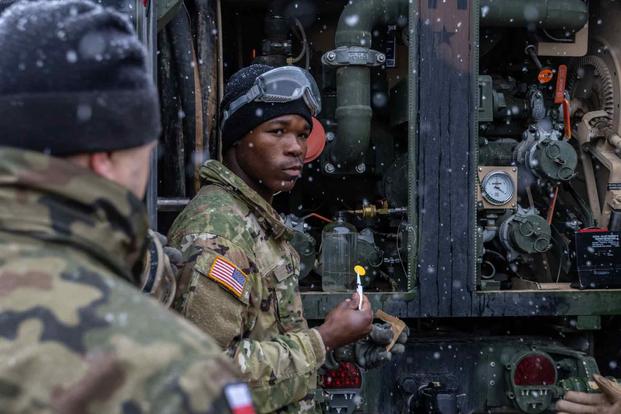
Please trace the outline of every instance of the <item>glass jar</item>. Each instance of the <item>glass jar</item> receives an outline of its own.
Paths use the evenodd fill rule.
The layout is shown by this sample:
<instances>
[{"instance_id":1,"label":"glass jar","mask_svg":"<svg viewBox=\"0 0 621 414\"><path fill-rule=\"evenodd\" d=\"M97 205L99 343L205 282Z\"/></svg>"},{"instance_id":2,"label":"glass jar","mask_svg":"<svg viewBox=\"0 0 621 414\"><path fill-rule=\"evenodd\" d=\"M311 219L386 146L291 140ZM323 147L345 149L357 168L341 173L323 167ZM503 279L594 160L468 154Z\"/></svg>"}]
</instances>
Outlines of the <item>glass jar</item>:
<instances>
[{"instance_id":1,"label":"glass jar","mask_svg":"<svg viewBox=\"0 0 621 414\"><path fill-rule=\"evenodd\" d=\"M356 263L357 242L358 236L356 228L351 224L346 222L341 214L331 223L325 226L322 232L321 257L322 267L322 290L326 292L341 292L350 291L355 288L355 274L353 269Z\"/></svg>"}]
</instances>

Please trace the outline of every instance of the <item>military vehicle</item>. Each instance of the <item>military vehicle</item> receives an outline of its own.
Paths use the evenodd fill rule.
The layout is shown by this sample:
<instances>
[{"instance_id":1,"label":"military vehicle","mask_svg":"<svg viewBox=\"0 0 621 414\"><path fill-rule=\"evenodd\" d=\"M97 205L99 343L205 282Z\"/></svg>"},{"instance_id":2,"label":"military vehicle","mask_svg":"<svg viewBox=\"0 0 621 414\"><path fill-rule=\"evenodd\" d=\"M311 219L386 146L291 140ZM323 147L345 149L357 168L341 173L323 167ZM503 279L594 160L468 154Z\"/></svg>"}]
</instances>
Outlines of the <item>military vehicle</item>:
<instances>
[{"instance_id":1,"label":"military vehicle","mask_svg":"<svg viewBox=\"0 0 621 414\"><path fill-rule=\"evenodd\" d=\"M163 231L200 186L197 168L204 159L219 157L218 104L226 79L238 69L253 62L306 67L317 78L324 108L318 118L325 131L322 150L307 166L294 191L275 197L276 208L295 232L294 242L304 269L300 282L307 320L317 324L331 308L355 289L354 264L365 266L364 288L374 306L406 321L411 333L405 354L380 369L366 371L345 363L336 371L322 371L317 398L329 413L548 413L565 389L594 391L590 376L597 372L618 378L621 302L621 135L620 129L621 3L614 0L211 0L146 0L127 6L153 55L153 68L160 90L164 129L148 197L152 223Z\"/></svg>"}]
</instances>

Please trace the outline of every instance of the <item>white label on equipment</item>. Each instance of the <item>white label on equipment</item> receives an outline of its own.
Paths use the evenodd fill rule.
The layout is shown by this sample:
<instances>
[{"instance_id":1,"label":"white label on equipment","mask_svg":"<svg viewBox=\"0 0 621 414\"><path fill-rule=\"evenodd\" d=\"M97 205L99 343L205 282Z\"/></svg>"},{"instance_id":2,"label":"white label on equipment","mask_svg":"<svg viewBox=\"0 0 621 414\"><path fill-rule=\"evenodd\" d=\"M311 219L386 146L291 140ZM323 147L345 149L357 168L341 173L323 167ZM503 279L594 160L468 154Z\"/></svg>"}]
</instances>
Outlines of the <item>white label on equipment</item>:
<instances>
[{"instance_id":1,"label":"white label on equipment","mask_svg":"<svg viewBox=\"0 0 621 414\"><path fill-rule=\"evenodd\" d=\"M620 245L619 234L606 234L604 235L594 235L593 238L592 247L594 248L619 247Z\"/></svg>"}]
</instances>

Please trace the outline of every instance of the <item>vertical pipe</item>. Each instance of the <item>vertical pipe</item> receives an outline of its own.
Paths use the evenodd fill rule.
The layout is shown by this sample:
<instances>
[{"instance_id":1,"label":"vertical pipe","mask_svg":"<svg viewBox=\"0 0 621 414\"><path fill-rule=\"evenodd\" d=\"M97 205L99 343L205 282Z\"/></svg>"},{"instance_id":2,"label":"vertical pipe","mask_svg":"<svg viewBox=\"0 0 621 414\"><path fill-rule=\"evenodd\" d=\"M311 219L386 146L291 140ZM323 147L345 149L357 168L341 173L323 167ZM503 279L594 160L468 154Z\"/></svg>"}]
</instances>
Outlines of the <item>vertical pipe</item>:
<instances>
[{"instance_id":1,"label":"vertical pipe","mask_svg":"<svg viewBox=\"0 0 621 414\"><path fill-rule=\"evenodd\" d=\"M150 55L151 59L147 60L147 66L155 85L157 83L157 18L156 13L155 0L147 1L145 12L142 14L145 24L145 38L142 39ZM158 194L157 190L158 176L157 166L158 152L158 146L156 146L152 153L150 160L150 172L147 185L146 200L146 204L150 227L157 232L157 198ZM135 7L138 15L138 10L143 10L141 1L135 1Z\"/></svg>"},{"instance_id":2,"label":"vertical pipe","mask_svg":"<svg viewBox=\"0 0 621 414\"><path fill-rule=\"evenodd\" d=\"M337 74L337 99L339 103L336 110L337 128L337 138L332 147L330 156L332 162L346 166L361 161L364 154L368 148L370 140L370 131L372 112L370 104L370 68L365 66L345 66L338 69ZM398 23L401 17L407 15L408 0L360 0L349 2L345 7L339 19L335 36L335 43L337 47L355 47L372 48L372 30L375 25L382 24Z\"/></svg>"},{"instance_id":3,"label":"vertical pipe","mask_svg":"<svg viewBox=\"0 0 621 414\"><path fill-rule=\"evenodd\" d=\"M333 147L331 154L331 159L335 164L345 166L351 161L364 159L364 154L369 144L372 110L370 106L370 68L359 66L348 66L337 69L337 103L336 116L338 128L337 136L338 144Z\"/></svg>"}]
</instances>

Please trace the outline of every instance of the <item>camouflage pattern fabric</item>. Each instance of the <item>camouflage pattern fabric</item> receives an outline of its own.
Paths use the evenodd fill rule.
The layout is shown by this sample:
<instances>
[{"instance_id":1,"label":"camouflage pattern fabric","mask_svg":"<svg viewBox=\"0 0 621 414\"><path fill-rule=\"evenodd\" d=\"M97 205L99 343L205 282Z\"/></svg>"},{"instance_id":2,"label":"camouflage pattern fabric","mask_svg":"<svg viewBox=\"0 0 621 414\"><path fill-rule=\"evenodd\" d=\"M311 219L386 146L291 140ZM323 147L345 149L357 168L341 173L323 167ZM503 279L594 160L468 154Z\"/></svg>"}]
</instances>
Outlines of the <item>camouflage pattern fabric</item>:
<instances>
[{"instance_id":1,"label":"camouflage pattern fabric","mask_svg":"<svg viewBox=\"0 0 621 414\"><path fill-rule=\"evenodd\" d=\"M148 223L141 202L124 189L73 164L38 153L0 147L0 413L227 413L231 411L222 390L226 383L235 382L236 370L214 342L198 329L160 306L156 301L137 292L132 269L141 255Z\"/></svg>"},{"instance_id":2,"label":"camouflage pattern fabric","mask_svg":"<svg viewBox=\"0 0 621 414\"><path fill-rule=\"evenodd\" d=\"M234 360L251 387L255 404L260 412L297 413L318 412L312 397L316 387L317 369L325 361L325 348L317 330L309 328L303 316L301 299L298 288L299 258L287 240L291 237L291 233L271 206L237 176L217 161L206 161L201 170L201 176L207 183L176 220L169 233L169 242L183 252L186 263L182 273L176 302L173 306L216 339ZM241 289L237 293L214 275L214 265L223 261L232 264Z\"/></svg>"}]
</instances>

